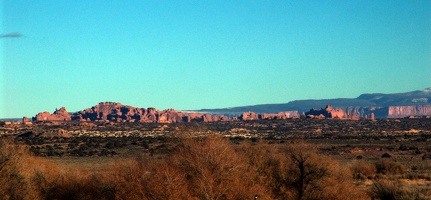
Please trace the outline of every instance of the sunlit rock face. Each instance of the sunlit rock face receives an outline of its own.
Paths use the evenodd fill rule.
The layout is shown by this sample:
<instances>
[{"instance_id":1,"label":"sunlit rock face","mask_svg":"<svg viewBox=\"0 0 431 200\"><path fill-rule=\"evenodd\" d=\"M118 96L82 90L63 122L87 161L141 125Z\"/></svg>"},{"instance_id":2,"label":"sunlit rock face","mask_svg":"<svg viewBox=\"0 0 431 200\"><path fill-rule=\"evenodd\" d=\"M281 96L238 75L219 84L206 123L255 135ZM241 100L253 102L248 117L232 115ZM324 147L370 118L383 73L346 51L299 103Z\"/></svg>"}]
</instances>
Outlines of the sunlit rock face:
<instances>
[{"instance_id":1,"label":"sunlit rock face","mask_svg":"<svg viewBox=\"0 0 431 200\"><path fill-rule=\"evenodd\" d=\"M317 109L319 110L312 109L304 114L310 118L337 118L342 119L347 117L345 111L342 109L335 109L330 105L328 105L324 108L326 109Z\"/></svg>"},{"instance_id":2,"label":"sunlit rock face","mask_svg":"<svg viewBox=\"0 0 431 200\"><path fill-rule=\"evenodd\" d=\"M51 114L48 112L42 112L37 114L33 119L33 120L38 121L42 121L46 120L53 121L66 121L71 120L71 116L67 111L65 107L61 107L63 108L57 109L55 110L53 114Z\"/></svg>"},{"instance_id":3,"label":"sunlit rock face","mask_svg":"<svg viewBox=\"0 0 431 200\"><path fill-rule=\"evenodd\" d=\"M431 107L430 103L425 105L403 106L389 106L388 109L388 118L395 118L411 116L416 116L431 115Z\"/></svg>"}]
</instances>

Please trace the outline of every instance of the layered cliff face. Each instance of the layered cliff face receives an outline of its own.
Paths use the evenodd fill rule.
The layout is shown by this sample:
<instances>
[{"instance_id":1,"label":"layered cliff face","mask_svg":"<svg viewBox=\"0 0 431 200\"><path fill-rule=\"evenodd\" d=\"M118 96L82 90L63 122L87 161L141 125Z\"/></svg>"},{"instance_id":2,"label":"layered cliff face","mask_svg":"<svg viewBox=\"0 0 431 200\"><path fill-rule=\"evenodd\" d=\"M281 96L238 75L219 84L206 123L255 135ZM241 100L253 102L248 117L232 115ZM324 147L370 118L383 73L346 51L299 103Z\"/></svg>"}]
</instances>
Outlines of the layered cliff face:
<instances>
[{"instance_id":1,"label":"layered cliff face","mask_svg":"<svg viewBox=\"0 0 431 200\"><path fill-rule=\"evenodd\" d=\"M172 109L163 110L161 111L154 108L136 108L131 106L127 106L120 103L108 102L102 102L95 106L75 113L69 114L64 107L59 110L57 110L52 114L45 112L38 113L33 119L35 121L62 121L66 120L85 121L103 121L124 122L128 122L169 123L184 122L199 121L203 122L224 121L230 120L224 116L213 116L208 114L192 113L179 112Z\"/></svg>"},{"instance_id":2,"label":"layered cliff face","mask_svg":"<svg viewBox=\"0 0 431 200\"><path fill-rule=\"evenodd\" d=\"M377 106L359 106L355 107L353 106L344 108L346 113L352 113L358 115L362 117L366 117L370 118L372 114L373 115L377 118L401 118L411 116L431 116L431 104L425 104L421 105L401 106L389 106L385 107Z\"/></svg>"},{"instance_id":3,"label":"layered cliff face","mask_svg":"<svg viewBox=\"0 0 431 200\"><path fill-rule=\"evenodd\" d=\"M397 118L409 116L416 116L427 115L431 115L431 104L428 104L426 105L405 106L389 106L388 109L388 118Z\"/></svg>"}]
</instances>

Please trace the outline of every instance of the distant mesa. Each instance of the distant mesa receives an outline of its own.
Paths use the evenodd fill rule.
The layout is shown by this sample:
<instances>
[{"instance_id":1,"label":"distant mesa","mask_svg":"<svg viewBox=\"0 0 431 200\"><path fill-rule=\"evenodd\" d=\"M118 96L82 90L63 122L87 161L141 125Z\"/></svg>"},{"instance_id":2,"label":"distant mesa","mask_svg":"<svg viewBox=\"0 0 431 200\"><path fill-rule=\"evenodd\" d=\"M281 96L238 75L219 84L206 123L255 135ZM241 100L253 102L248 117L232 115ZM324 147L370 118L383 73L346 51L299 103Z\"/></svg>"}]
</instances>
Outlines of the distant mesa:
<instances>
[{"instance_id":1,"label":"distant mesa","mask_svg":"<svg viewBox=\"0 0 431 200\"><path fill-rule=\"evenodd\" d=\"M425 88L427 89L401 93L385 94L380 93L366 94L362 94L356 98L315 99L303 100L297 100L286 103L276 104L267 104L246 106L212 109L203 109L195 111L219 115L234 116L238 116L245 112L264 113L275 113L287 111L297 111L300 113L310 112L309 109L317 106L330 105L335 108L343 110L347 118L356 118L357 117L370 119L372 114L374 118L401 118L411 116L431 116L431 88ZM317 110L312 111L314 112L308 113L316 117L333 118L342 116L337 115L333 112L325 113L332 115L328 116L323 113L316 114Z\"/></svg>"}]
</instances>

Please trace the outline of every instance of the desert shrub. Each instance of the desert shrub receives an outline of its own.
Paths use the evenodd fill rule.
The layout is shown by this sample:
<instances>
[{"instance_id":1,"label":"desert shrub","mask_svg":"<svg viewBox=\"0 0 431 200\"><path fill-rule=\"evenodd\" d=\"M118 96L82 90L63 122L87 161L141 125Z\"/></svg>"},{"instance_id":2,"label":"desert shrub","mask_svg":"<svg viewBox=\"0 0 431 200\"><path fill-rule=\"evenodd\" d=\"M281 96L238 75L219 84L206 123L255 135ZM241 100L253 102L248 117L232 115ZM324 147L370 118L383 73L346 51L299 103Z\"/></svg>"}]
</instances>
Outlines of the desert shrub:
<instances>
[{"instance_id":1,"label":"desert shrub","mask_svg":"<svg viewBox=\"0 0 431 200\"><path fill-rule=\"evenodd\" d=\"M251 176L247 174L248 170L245 158L240 154L235 151L227 139L217 136L206 136L208 137L186 139L172 158L177 166L185 173L187 180L189 190L191 195L199 199L250 199L256 194L263 194L261 188L250 179Z\"/></svg>"},{"instance_id":2,"label":"desert shrub","mask_svg":"<svg viewBox=\"0 0 431 200\"><path fill-rule=\"evenodd\" d=\"M400 163L387 158L381 158L383 159L379 159L375 165L378 173L387 174L402 174L406 171L406 167L402 164Z\"/></svg>"},{"instance_id":3,"label":"desert shrub","mask_svg":"<svg viewBox=\"0 0 431 200\"><path fill-rule=\"evenodd\" d=\"M373 184L371 188L371 194L372 198L376 199L385 200L401 200L418 199L416 200L425 199L429 199L429 197L426 197L420 190L413 188L409 188L405 186L398 181L394 180L378 180L373 183Z\"/></svg>"},{"instance_id":4,"label":"desert shrub","mask_svg":"<svg viewBox=\"0 0 431 200\"><path fill-rule=\"evenodd\" d=\"M406 146L408 145L402 144L401 144L398 149L398 150L403 151L410 150L410 147Z\"/></svg>"},{"instance_id":5,"label":"desert shrub","mask_svg":"<svg viewBox=\"0 0 431 200\"><path fill-rule=\"evenodd\" d=\"M54 180L58 170L55 165L41 158L36 158L31 156L29 151L26 147L14 144L12 140L1 138L0 141L0 199L41 199L42 191L45 190L44 185L34 184L37 177L42 177L47 182L51 182Z\"/></svg>"},{"instance_id":6,"label":"desert shrub","mask_svg":"<svg viewBox=\"0 0 431 200\"><path fill-rule=\"evenodd\" d=\"M204 137L177 138L173 150L161 156L135 159L118 157L115 166L106 166L102 172L91 172L78 168L69 169L60 165L54 166L41 157L32 157L25 148L13 144L1 145L0 170L0 199L156 199L252 199L256 195L262 199L366 199L366 193L357 187L353 183L350 169L343 166L325 156L318 153L317 148L301 141L297 142L286 142L282 144L270 144L260 141L252 142L245 140L235 144L220 136L213 135ZM372 173L374 169L368 165L356 163L357 171L365 174ZM98 152L89 151L87 153L113 155L112 151L105 148ZM76 148L85 144L92 150L88 142L77 145L74 150L78 155L80 148ZM49 147L45 149L55 149Z\"/></svg>"},{"instance_id":7,"label":"desert shrub","mask_svg":"<svg viewBox=\"0 0 431 200\"><path fill-rule=\"evenodd\" d=\"M342 167L335 161L323 155L317 153L316 147L302 142L287 145L286 153L289 157L289 160L286 183L290 184L290 188L295 199L356 199L362 199L366 194L362 191L356 190L354 185L352 184L351 177L347 169Z\"/></svg>"},{"instance_id":8,"label":"desert shrub","mask_svg":"<svg viewBox=\"0 0 431 200\"><path fill-rule=\"evenodd\" d=\"M153 164L148 167L149 172L145 173L142 177L142 181L144 188L145 192L145 196L149 199L167 199L165 200L174 199L190 199L191 197L187 185L186 177L185 173L178 168L178 167L164 161L160 163Z\"/></svg>"},{"instance_id":9,"label":"desert shrub","mask_svg":"<svg viewBox=\"0 0 431 200\"><path fill-rule=\"evenodd\" d=\"M356 160L351 164L350 169L353 174L361 174L367 176L371 176L375 175L377 170L375 165L372 164L366 161L362 160Z\"/></svg>"},{"instance_id":10,"label":"desert shrub","mask_svg":"<svg viewBox=\"0 0 431 200\"><path fill-rule=\"evenodd\" d=\"M352 179L349 173L349 169L337 163L332 164L329 169L330 172L329 177L325 178L322 183L324 184L323 191L317 192L315 193L320 194L311 199L321 199L334 200L355 199L360 200L365 199L369 199L369 196L364 188L357 187L352 181Z\"/></svg>"},{"instance_id":11,"label":"desert shrub","mask_svg":"<svg viewBox=\"0 0 431 200\"><path fill-rule=\"evenodd\" d=\"M49 184L44 191L43 194L44 199L72 200L89 199L100 199L104 200L115 199L116 190L113 184L105 180L107 179L100 176L96 176L95 174L85 173L85 170L79 169L77 170L70 170L66 173L62 174L54 181Z\"/></svg>"},{"instance_id":12,"label":"desert shrub","mask_svg":"<svg viewBox=\"0 0 431 200\"><path fill-rule=\"evenodd\" d=\"M384 155L383 153L381 157L384 158L391 158L392 156L388 153L384 153Z\"/></svg>"},{"instance_id":13,"label":"desert shrub","mask_svg":"<svg viewBox=\"0 0 431 200\"><path fill-rule=\"evenodd\" d=\"M236 150L239 154L243 155L246 160L246 164L250 173L250 178L263 187L266 188L265 194L269 193L272 198L273 194L278 194L283 193L286 189L280 180L284 174L282 169L285 169L285 163L286 157L283 157L276 145L272 145L261 141L253 144L246 143L242 143L238 146ZM257 193L259 199L263 199L262 194Z\"/></svg>"},{"instance_id":14,"label":"desert shrub","mask_svg":"<svg viewBox=\"0 0 431 200\"><path fill-rule=\"evenodd\" d=\"M116 193L116 199L174 199L191 199L185 174L177 166L173 165L165 160L152 160L150 161L142 159L133 160L129 159L127 160L122 160L116 164L113 180L112 182L115 183Z\"/></svg>"},{"instance_id":15,"label":"desert shrub","mask_svg":"<svg viewBox=\"0 0 431 200\"><path fill-rule=\"evenodd\" d=\"M1 139L0 144L0 199L25 199L29 192L29 184L28 180L25 175L20 171L20 167L23 163L23 160L21 158L25 151L24 149L19 147L20 146L13 145L11 141L6 141L5 139Z\"/></svg>"},{"instance_id":16,"label":"desert shrub","mask_svg":"<svg viewBox=\"0 0 431 200\"><path fill-rule=\"evenodd\" d=\"M255 167L255 179L265 186L273 199L363 199L367 198L366 192L357 188L352 182L351 174L347 168L342 167L336 162L318 153L316 148L301 141L294 143L284 143L281 147L276 149L274 145L262 144L245 146L241 146L248 161L249 165Z\"/></svg>"},{"instance_id":17,"label":"desert shrub","mask_svg":"<svg viewBox=\"0 0 431 200\"><path fill-rule=\"evenodd\" d=\"M100 175L91 174L82 169L76 168L74 169L68 169L60 173L56 173L56 178L52 181L47 181L42 173L37 174L34 178L34 184L40 186L39 190L41 195L41 199L109 199L115 199L115 189L113 185L104 176Z\"/></svg>"},{"instance_id":18,"label":"desert shrub","mask_svg":"<svg viewBox=\"0 0 431 200\"><path fill-rule=\"evenodd\" d=\"M143 186L143 182L141 181L142 176L148 172L145 167L144 162L136 160L129 159L127 160L121 160L117 161L114 167L113 177L113 181L115 184L115 188L117 188L117 192L116 195L117 199L147 199L145 196L145 191Z\"/></svg>"}]
</instances>

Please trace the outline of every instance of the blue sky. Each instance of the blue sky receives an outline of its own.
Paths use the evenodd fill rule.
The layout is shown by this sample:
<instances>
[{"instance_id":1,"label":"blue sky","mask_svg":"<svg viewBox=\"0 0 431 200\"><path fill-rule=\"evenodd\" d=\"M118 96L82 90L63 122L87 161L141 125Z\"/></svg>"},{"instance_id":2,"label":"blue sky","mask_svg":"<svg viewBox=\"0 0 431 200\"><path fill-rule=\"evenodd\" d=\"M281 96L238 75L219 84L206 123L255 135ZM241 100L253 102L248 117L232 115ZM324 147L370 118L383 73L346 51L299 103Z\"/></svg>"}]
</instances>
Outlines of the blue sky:
<instances>
[{"instance_id":1,"label":"blue sky","mask_svg":"<svg viewBox=\"0 0 431 200\"><path fill-rule=\"evenodd\" d=\"M22 37L1 37L0 118L32 116L41 111L53 112L55 108L64 106L70 111L79 111L103 101L112 101L139 107L174 108L178 110L227 107L274 103L285 103L298 99L354 98L363 93L387 93L404 92L431 87L431 1L403 0L384 0L290 1L286 0L274 1L226 1L184 0L180 1L148 0L124 1L81 0L67 1L43 0L37 1L6 0L0 1L2 21L0 22L1 34L20 33Z\"/></svg>"}]
</instances>

